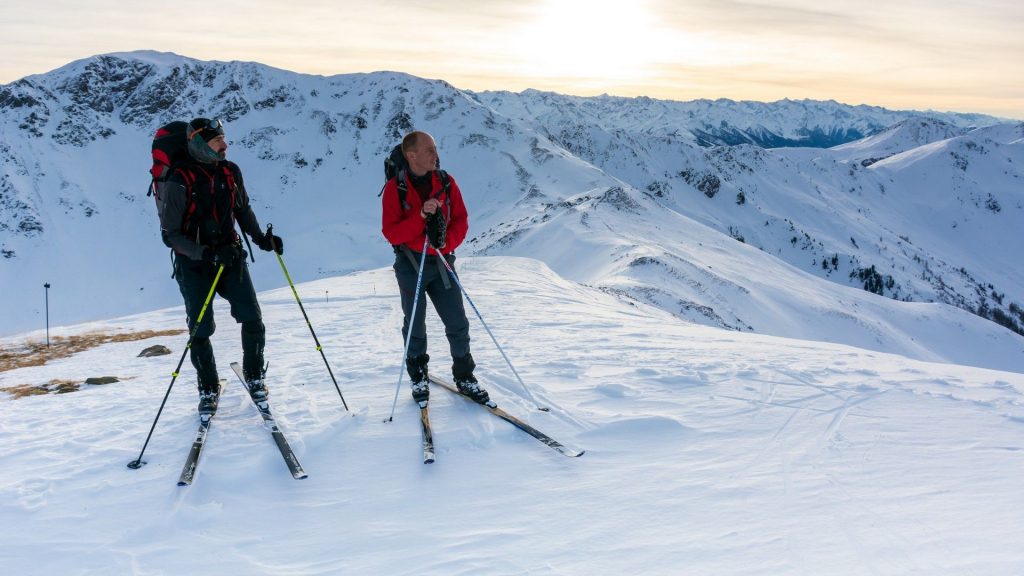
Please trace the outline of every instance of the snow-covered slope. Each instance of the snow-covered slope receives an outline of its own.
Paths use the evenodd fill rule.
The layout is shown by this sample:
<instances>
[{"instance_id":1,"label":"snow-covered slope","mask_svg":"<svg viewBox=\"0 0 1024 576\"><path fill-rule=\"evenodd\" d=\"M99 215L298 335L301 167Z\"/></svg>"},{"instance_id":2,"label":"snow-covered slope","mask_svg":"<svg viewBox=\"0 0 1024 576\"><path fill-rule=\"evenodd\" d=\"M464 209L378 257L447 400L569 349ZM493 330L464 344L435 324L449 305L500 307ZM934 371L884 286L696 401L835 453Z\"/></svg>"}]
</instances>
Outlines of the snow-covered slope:
<instances>
[{"instance_id":1,"label":"snow-covered slope","mask_svg":"<svg viewBox=\"0 0 1024 576\"><path fill-rule=\"evenodd\" d=\"M165 574L585 574L713 574L1015 574L1024 565L1021 474L1024 469L1024 377L1018 374L919 361L837 345L694 326L651 306L627 304L617 297L561 279L538 261L512 258L461 259L461 274L470 294L546 412L535 411L476 320L471 321L480 376L500 405L567 443L587 449L582 458L567 459L462 399L434 389L430 406L438 461L421 465L418 412L405 387L388 424L401 357L400 306L390 269L382 268L299 285L299 290L352 412L344 412L289 289L260 294L268 326L272 406L309 479L294 481L239 384L229 381L194 484L186 489L175 484L196 427L194 373L187 367L171 394L139 471L125 466L137 456L185 341L183 336L106 345L40 366L0 373L0 387L113 375L122 381L72 393L12 399L0 392L0 553L5 573L22 575ZM177 308L59 329L59 335L179 328L184 310ZM213 338L223 377L240 352L236 330L220 329ZM443 373L448 361L441 337L431 341L432 365ZM136 358L139 349L158 342L172 348L171 356ZM431 312L431 334L443 331Z\"/></svg>"},{"instance_id":2,"label":"snow-covered slope","mask_svg":"<svg viewBox=\"0 0 1024 576\"><path fill-rule=\"evenodd\" d=\"M777 335L849 344L934 361L953 362L1021 371L1023 350L1020 336L959 309L937 304L909 303L883 298L859 288L844 287L782 263L772 255L714 231L665 208L647 196L619 188L583 194L552 206L527 219L494 229L494 236L485 235L472 243L488 246L477 251L522 255L547 253L546 262L572 280L598 286L607 291L653 305L693 322L753 332L764 326ZM546 247L573 243L575 251L552 252ZM607 255L606 259L580 258L579 252Z\"/></svg>"},{"instance_id":3,"label":"snow-covered slope","mask_svg":"<svg viewBox=\"0 0 1024 576\"><path fill-rule=\"evenodd\" d=\"M832 149L837 159L849 161L858 161L864 167L895 154L935 142L963 135L969 131L938 120L921 118L902 121L874 135L852 142L836 146Z\"/></svg>"},{"instance_id":4,"label":"snow-covered slope","mask_svg":"<svg viewBox=\"0 0 1024 576\"><path fill-rule=\"evenodd\" d=\"M664 208L682 214L816 276L901 300L949 303L1024 334L1024 274L1013 250L1024 222L1024 149L1021 145L1022 123L997 124L971 130L966 124L977 117L902 115L900 119L872 109L859 118L852 107L831 109L833 116L825 114L820 103L809 121L793 110L795 103L787 101L775 109L758 108L775 126L828 126L828 120L852 115L862 121L899 120L893 126L873 136L833 148L765 148L749 145L698 148L687 142L693 137L670 127L688 125L683 111L689 104L642 100L616 114L611 98L587 99L527 92L521 94L487 93L477 98L545 134L577 155L646 194ZM683 300L687 309L701 311L716 324L734 327L741 325L730 313L719 296ZM717 113L723 126L750 126L757 116L737 114L737 106L724 105ZM756 330L784 334L774 327L787 322L784 317L764 322L745 321ZM701 268L714 266L713 256L701 252L687 256L687 262ZM759 277L732 280L745 289L774 274L759 267ZM699 286L701 278L685 274L684 281ZM666 251L678 255L684 251L671 247ZM652 245L665 240L652 236ZM666 286L647 286L660 292Z\"/></svg>"},{"instance_id":5,"label":"snow-covered slope","mask_svg":"<svg viewBox=\"0 0 1024 576\"><path fill-rule=\"evenodd\" d=\"M518 97L469 94L447 84L394 73L312 77L249 63L201 62L173 55L143 52L95 57L0 88L0 272L5 295L1 334L44 325L44 283L48 281L52 325L175 305L180 301L146 190L150 135L163 121L200 115L222 117L227 123L230 157L241 165L259 217L285 238L288 269L300 281L386 265L393 255L378 231L382 157L407 129L425 129L437 137L443 162L463 187L471 215L470 238L459 254L515 254L542 260L560 275L658 306L682 318L713 326L864 346L914 357L1024 371L1024 340L1005 329L922 301L951 304L1018 328L1024 319L1021 271L1008 249L1022 221L1020 125L998 125L966 132L966 123L986 118L934 115L934 129L881 139L889 158L869 165L849 149L792 148L767 150L753 145L699 147L694 130L682 125L681 104L639 99L579 99L523 114L526 101L557 101L556 95L526 93ZM772 104L695 102L701 122L717 114L746 130L757 118L771 133L790 139L803 132L858 134L884 126L925 115L824 103L786 101ZM259 289L284 285L280 268L256 264L255 279ZM911 305L868 297L861 306L865 287ZM573 134L553 133L548 124L579 126Z\"/></svg>"}]
</instances>

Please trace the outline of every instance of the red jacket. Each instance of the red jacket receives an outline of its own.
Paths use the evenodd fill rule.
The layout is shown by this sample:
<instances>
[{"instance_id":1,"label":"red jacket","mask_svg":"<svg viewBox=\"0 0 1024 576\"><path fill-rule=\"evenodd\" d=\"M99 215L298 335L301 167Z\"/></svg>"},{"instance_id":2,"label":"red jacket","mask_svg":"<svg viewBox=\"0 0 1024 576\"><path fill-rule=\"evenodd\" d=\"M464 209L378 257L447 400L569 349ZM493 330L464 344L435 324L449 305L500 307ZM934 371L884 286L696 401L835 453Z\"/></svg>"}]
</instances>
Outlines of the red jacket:
<instances>
[{"instance_id":1,"label":"red jacket","mask_svg":"<svg viewBox=\"0 0 1024 576\"><path fill-rule=\"evenodd\" d=\"M417 253L422 250L426 238L425 229L425 222L421 215L422 202L412 182L406 177L407 192L405 198L406 208L399 205L397 180L393 178L386 183L382 198L382 233L392 245L405 245ZM445 211L447 222L446 243L441 252L445 254L452 253L464 240L468 231L468 214L459 188L454 179L449 174L450 184L447 202L442 192L443 186L438 171L431 172L432 190L430 197L437 198L441 203L441 209ZM428 246L428 255L437 252Z\"/></svg>"}]
</instances>

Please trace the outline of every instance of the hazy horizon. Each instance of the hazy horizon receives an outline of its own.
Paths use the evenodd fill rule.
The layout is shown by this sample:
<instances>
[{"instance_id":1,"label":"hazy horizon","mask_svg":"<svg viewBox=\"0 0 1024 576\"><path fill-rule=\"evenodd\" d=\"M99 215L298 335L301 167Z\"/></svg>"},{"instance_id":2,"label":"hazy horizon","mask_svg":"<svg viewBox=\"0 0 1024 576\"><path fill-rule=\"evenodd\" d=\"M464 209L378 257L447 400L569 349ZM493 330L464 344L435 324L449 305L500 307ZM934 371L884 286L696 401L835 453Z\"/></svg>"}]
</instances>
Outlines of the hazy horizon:
<instances>
[{"instance_id":1,"label":"hazy horizon","mask_svg":"<svg viewBox=\"0 0 1024 576\"><path fill-rule=\"evenodd\" d=\"M1024 4L999 0L972 7L953 2L869 2L851 9L841 2L794 0L769 6L745 0L669 2L665 0L610 1L554 0L501 0L484 4L453 0L425 3L412 0L386 0L372 4L316 1L284 6L266 2L208 5L189 0L175 6L175 13L198 15L176 20L155 5L131 8L106 0L91 3L88 11L66 0L14 1L0 6L0 82L7 83L98 54L144 50L171 52L202 60L254 61L297 72L327 75L392 70L447 81L460 88L477 91L535 89L580 96L608 95L685 101L703 98L764 101L813 99L890 108L981 113L1024 120L1024 39L1015 31L1024 19Z\"/></svg>"}]
</instances>

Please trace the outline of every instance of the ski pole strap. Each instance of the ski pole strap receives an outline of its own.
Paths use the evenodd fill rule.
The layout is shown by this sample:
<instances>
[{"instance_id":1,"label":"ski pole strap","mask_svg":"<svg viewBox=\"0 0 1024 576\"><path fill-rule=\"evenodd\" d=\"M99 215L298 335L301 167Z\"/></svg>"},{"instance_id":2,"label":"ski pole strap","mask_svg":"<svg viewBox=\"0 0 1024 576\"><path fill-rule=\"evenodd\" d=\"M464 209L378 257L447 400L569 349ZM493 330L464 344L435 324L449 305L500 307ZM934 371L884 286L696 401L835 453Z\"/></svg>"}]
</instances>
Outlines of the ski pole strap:
<instances>
[{"instance_id":1,"label":"ski pole strap","mask_svg":"<svg viewBox=\"0 0 1024 576\"><path fill-rule=\"evenodd\" d=\"M255 263L254 254L249 241L248 237L244 231L239 234L245 242L246 247L248 251L249 256L252 262Z\"/></svg>"}]
</instances>

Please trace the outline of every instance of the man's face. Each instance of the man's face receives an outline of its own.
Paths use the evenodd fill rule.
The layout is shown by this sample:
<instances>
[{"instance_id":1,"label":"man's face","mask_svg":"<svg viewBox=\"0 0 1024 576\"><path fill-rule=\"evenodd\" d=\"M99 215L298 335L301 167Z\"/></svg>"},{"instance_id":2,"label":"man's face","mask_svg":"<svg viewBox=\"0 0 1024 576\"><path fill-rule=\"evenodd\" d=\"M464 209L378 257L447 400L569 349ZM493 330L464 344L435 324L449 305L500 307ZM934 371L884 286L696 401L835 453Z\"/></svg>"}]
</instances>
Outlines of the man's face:
<instances>
[{"instance_id":1,"label":"man's face","mask_svg":"<svg viewBox=\"0 0 1024 576\"><path fill-rule=\"evenodd\" d=\"M208 146L215 152L223 158L225 155L228 145L225 140L224 135L219 135L212 139L208 142Z\"/></svg>"},{"instance_id":2,"label":"man's face","mask_svg":"<svg viewBox=\"0 0 1024 576\"><path fill-rule=\"evenodd\" d=\"M435 169L437 164L438 156L436 146L432 137L425 135L421 135L415 147L407 151L406 155L410 169L415 175L420 176Z\"/></svg>"}]
</instances>

